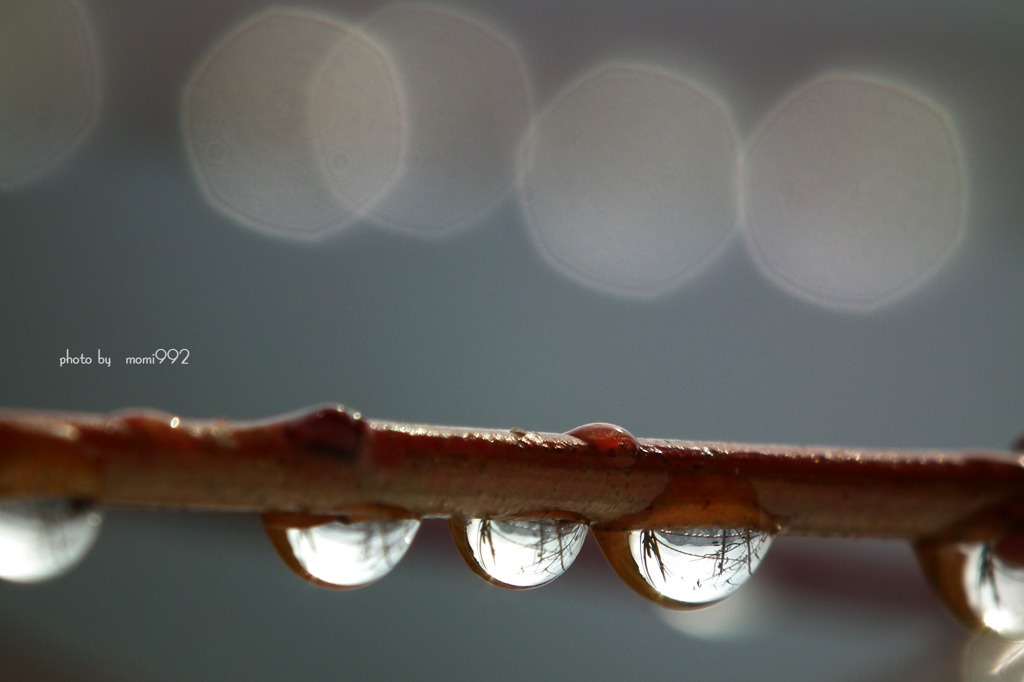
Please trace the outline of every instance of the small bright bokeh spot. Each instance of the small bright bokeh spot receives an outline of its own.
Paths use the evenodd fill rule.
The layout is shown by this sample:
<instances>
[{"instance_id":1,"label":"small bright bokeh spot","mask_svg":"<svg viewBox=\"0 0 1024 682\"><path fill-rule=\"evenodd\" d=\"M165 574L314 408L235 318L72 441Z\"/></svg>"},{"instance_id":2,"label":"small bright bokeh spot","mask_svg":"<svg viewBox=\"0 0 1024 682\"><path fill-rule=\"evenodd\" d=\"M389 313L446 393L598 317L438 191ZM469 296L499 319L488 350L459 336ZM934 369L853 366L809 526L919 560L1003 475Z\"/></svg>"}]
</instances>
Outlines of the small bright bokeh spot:
<instances>
[{"instance_id":1,"label":"small bright bokeh spot","mask_svg":"<svg viewBox=\"0 0 1024 682\"><path fill-rule=\"evenodd\" d=\"M99 111L99 65L91 28L79 3L73 0L4 0L0 5L0 189L14 188L33 181L60 164L78 148L94 127Z\"/></svg>"},{"instance_id":2,"label":"small bright bokeh spot","mask_svg":"<svg viewBox=\"0 0 1024 682\"><path fill-rule=\"evenodd\" d=\"M629 64L609 64L596 69L565 89L538 118L525 144L521 177L521 201L533 237L540 250L558 270L603 292L628 297L649 297L667 292L700 270L733 232L737 222L737 141L731 117L725 107L702 86L667 70Z\"/></svg>"},{"instance_id":3,"label":"small bright bokeh spot","mask_svg":"<svg viewBox=\"0 0 1024 682\"><path fill-rule=\"evenodd\" d=\"M847 74L826 75L795 91L767 118L750 142L744 177L746 226L750 246L765 275L787 290L820 304L840 309L869 309L884 305L927 280L952 255L964 232L966 208L966 174L958 137L947 114L938 105L921 94L888 82Z\"/></svg>"},{"instance_id":4,"label":"small bright bokeh spot","mask_svg":"<svg viewBox=\"0 0 1024 682\"><path fill-rule=\"evenodd\" d=\"M408 147L399 179L373 211L373 218L382 225L417 236L440 236L476 222L508 194L514 178L515 150L530 120L530 97L520 52L512 43L484 23L451 11L422 5L394 5L373 16L366 25L367 31L389 49L399 76L407 119Z\"/></svg>"},{"instance_id":5,"label":"small bright bokeh spot","mask_svg":"<svg viewBox=\"0 0 1024 682\"><path fill-rule=\"evenodd\" d=\"M390 62L381 48L355 28L313 12L272 9L252 17L221 40L196 69L186 88L183 115L185 136L195 173L211 203L234 220L272 234L296 238L318 237L343 228L360 218L394 181L401 159L403 142L401 100Z\"/></svg>"}]
</instances>

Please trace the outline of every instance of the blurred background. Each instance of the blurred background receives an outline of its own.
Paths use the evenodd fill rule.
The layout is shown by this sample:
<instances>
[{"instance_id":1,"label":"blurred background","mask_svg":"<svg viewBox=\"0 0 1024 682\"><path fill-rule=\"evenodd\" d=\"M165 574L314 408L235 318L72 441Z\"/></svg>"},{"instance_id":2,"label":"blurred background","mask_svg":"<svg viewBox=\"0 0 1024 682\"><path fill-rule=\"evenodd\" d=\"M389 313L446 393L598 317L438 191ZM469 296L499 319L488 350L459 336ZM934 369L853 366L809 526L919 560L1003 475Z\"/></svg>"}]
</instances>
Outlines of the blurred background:
<instances>
[{"instance_id":1,"label":"blurred background","mask_svg":"<svg viewBox=\"0 0 1024 682\"><path fill-rule=\"evenodd\" d=\"M98 412L143 405L190 417L261 418L322 401L342 401L372 418L559 432L593 420L618 423L638 436L870 446L1005 449L1024 427L1024 205L1019 198L1024 172L1024 10L1014 2L939 8L934 3L560 2L389 4L368 0L278 5L234 0L202 4L74 0L7 0L0 10L0 406ZM543 589L513 594L483 583L462 564L441 521L427 521L404 561L380 583L354 592L331 593L299 581L277 558L255 517L110 509L95 549L75 571L51 584L0 586L0 675L25 680L423 679L1022 680L1017 648L966 634L930 594L907 546L896 542L779 538L753 580L720 606L687 614L661 611L621 585L590 539L568 574ZM188 364L129 365L161 348L188 349ZM82 356L111 358L111 366L59 363Z\"/></svg>"}]
</instances>

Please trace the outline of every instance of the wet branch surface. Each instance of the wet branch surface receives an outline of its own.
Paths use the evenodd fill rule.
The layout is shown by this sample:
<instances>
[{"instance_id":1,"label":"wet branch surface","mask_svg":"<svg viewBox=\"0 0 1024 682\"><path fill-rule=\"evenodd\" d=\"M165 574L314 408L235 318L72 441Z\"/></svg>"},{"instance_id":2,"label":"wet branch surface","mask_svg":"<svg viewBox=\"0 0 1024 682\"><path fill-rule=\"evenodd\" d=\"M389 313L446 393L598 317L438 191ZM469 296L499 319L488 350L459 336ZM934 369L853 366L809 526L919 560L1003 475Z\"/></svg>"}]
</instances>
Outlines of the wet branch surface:
<instances>
[{"instance_id":1,"label":"wet branch surface","mask_svg":"<svg viewBox=\"0 0 1024 682\"><path fill-rule=\"evenodd\" d=\"M487 518L547 517L588 522L601 529L742 528L787 534L908 538L914 540L983 540L1005 536L1024 527L1024 465L1020 453L890 450L755 445L724 442L636 439L621 428L605 424L588 425L564 434L444 427L369 420L338 405L326 405L265 421L190 420L150 410L107 415L0 411L0 498L68 498L92 501L102 505L348 516L403 516Z\"/></svg>"}]
</instances>

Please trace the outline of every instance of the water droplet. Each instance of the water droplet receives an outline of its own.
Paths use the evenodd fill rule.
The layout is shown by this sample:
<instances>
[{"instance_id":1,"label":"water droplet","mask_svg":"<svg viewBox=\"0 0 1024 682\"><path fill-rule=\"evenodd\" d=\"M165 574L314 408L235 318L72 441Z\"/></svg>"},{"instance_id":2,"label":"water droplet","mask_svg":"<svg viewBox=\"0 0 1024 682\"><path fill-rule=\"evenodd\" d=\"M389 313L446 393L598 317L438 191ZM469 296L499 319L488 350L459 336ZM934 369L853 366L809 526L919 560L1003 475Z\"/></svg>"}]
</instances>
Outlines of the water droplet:
<instances>
[{"instance_id":1,"label":"water droplet","mask_svg":"<svg viewBox=\"0 0 1024 682\"><path fill-rule=\"evenodd\" d=\"M1020 682L1024 677L1024 643L1008 641L988 632L980 632L969 638L964 647L962 659L962 682Z\"/></svg>"},{"instance_id":2,"label":"water droplet","mask_svg":"<svg viewBox=\"0 0 1024 682\"><path fill-rule=\"evenodd\" d=\"M918 557L926 574L949 608L967 625L977 628L986 628L1006 639L1024 642L1024 564L1018 562L1022 537L1016 536L997 542L926 544L917 546Z\"/></svg>"},{"instance_id":3,"label":"water droplet","mask_svg":"<svg viewBox=\"0 0 1024 682\"><path fill-rule=\"evenodd\" d=\"M627 466L633 464L639 446L635 437L625 429L613 424L599 422L582 425L566 433L590 444L599 456L605 456L611 458L611 462L616 465Z\"/></svg>"},{"instance_id":4,"label":"water droplet","mask_svg":"<svg viewBox=\"0 0 1024 682\"><path fill-rule=\"evenodd\" d=\"M348 589L366 586L382 578L394 568L408 550L420 526L419 519L394 519L357 521L351 522L323 517L266 514L264 518L265 528L276 550L289 567L306 580L324 587L339 589Z\"/></svg>"},{"instance_id":5,"label":"water droplet","mask_svg":"<svg viewBox=\"0 0 1024 682\"><path fill-rule=\"evenodd\" d=\"M748 580L761 562L771 542L771 535L760 531L741 529L700 528L683 530L595 531L595 536L610 563L632 588L651 599L670 606L686 607L707 605L724 599Z\"/></svg>"},{"instance_id":6,"label":"water droplet","mask_svg":"<svg viewBox=\"0 0 1024 682\"><path fill-rule=\"evenodd\" d=\"M35 583L55 578L67 572L83 559L95 542L101 523L101 516L90 504L68 500L24 500L0 504L0 578L19 583Z\"/></svg>"},{"instance_id":7,"label":"water droplet","mask_svg":"<svg viewBox=\"0 0 1024 682\"><path fill-rule=\"evenodd\" d=\"M344 405L326 404L302 412L297 415L285 417L281 419L283 431L288 441L299 446L329 454L348 462L355 461L358 457L365 429L365 425L359 412L350 412Z\"/></svg>"},{"instance_id":8,"label":"water droplet","mask_svg":"<svg viewBox=\"0 0 1024 682\"><path fill-rule=\"evenodd\" d=\"M450 527L455 543L467 564L479 575L492 584L511 589L527 589L545 585L563 574L578 556L586 537L587 527L584 523L546 518L533 520L451 519Z\"/></svg>"},{"instance_id":9,"label":"water droplet","mask_svg":"<svg viewBox=\"0 0 1024 682\"><path fill-rule=\"evenodd\" d=\"M594 422L577 427L566 433L589 443L595 447L609 452L620 451L635 451L637 447L637 442L634 436L622 427L612 424L600 422Z\"/></svg>"}]
</instances>

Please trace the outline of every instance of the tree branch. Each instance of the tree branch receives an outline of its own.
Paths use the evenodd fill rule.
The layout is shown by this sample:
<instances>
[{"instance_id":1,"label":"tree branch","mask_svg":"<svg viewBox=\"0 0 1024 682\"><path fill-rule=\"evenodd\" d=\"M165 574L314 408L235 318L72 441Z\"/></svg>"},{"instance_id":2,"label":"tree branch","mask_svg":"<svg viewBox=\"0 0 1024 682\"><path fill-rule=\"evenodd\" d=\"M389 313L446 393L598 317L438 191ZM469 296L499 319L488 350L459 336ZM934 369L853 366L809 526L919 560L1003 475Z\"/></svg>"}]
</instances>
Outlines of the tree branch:
<instances>
[{"instance_id":1,"label":"tree branch","mask_svg":"<svg viewBox=\"0 0 1024 682\"><path fill-rule=\"evenodd\" d=\"M0 411L0 498L59 497L90 500L105 505L340 515L394 514L442 517L552 516L587 521L603 529L715 527L745 528L792 534L886 537L939 540L997 539L1024 527L1024 466L1020 454L997 452L886 451L639 439L612 425L589 425L565 434L451 428L368 420L339 406L329 405L266 421L187 420L152 411L103 415Z\"/></svg>"}]
</instances>

